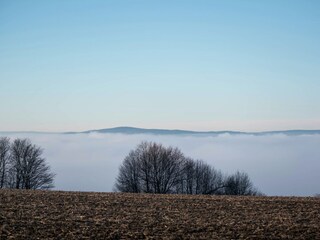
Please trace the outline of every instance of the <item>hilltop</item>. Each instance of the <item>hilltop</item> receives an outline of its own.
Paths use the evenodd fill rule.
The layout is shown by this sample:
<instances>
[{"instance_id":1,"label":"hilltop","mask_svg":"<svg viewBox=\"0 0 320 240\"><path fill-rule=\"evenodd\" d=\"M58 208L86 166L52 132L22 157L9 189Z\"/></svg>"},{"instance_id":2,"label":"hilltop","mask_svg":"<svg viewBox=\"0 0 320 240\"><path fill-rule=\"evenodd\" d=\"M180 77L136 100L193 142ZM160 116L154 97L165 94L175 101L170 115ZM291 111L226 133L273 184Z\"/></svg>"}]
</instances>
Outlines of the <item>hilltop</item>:
<instances>
[{"instance_id":1,"label":"hilltop","mask_svg":"<svg viewBox=\"0 0 320 240\"><path fill-rule=\"evenodd\" d=\"M195 131L175 129L172 130L168 129L149 129L145 128L125 127L116 127L114 128L109 128L93 130L89 130L80 132L66 132L67 134L84 133L99 133L103 134L107 133L130 134L142 134L165 135L190 135L209 136L213 136L225 134L236 135L251 135L258 136L265 135L282 134L291 136L302 135L309 135L320 134L320 130L293 130L271 131L253 132L231 131Z\"/></svg>"}]
</instances>

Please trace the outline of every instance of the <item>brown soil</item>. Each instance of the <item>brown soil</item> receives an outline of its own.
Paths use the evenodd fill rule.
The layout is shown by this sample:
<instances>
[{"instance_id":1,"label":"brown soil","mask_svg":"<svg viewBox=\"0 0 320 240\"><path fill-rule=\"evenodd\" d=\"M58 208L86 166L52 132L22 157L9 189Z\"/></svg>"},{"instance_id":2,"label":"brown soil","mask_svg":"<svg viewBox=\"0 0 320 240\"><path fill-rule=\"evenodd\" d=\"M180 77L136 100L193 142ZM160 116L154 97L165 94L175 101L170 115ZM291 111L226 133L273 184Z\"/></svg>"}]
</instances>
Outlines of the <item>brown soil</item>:
<instances>
[{"instance_id":1,"label":"brown soil","mask_svg":"<svg viewBox=\"0 0 320 240\"><path fill-rule=\"evenodd\" d=\"M0 239L152 239L320 239L320 198L274 197L247 197L168 195L105 193L73 192L11 190L0 190Z\"/></svg>"}]
</instances>

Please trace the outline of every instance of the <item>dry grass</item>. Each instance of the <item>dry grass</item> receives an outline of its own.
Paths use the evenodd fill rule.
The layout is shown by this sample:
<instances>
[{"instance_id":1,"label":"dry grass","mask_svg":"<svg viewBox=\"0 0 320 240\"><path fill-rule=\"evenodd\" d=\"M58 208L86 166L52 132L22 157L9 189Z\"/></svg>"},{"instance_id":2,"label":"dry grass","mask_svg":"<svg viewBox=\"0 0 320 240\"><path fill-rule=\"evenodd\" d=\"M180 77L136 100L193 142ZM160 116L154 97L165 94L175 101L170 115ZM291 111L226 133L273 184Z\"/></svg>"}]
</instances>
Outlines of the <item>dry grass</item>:
<instances>
[{"instance_id":1,"label":"dry grass","mask_svg":"<svg viewBox=\"0 0 320 240\"><path fill-rule=\"evenodd\" d=\"M204 196L132 194L108 193L67 192L46 191L0 190L0 239L117 239L320 239L320 198L254 197Z\"/></svg>"}]
</instances>

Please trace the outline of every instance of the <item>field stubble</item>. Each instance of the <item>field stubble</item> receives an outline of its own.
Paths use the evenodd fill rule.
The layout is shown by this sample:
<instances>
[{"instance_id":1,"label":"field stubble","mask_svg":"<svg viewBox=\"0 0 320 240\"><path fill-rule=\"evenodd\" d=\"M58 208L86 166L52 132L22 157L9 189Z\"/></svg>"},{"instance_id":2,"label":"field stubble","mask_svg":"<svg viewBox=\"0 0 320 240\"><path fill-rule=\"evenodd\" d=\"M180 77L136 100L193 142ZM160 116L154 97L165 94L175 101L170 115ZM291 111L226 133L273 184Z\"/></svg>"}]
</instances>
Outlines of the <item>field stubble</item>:
<instances>
[{"instance_id":1,"label":"field stubble","mask_svg":"<svg viewBox=\"0 0 320 240\"><path fill-rule=\"evenodd\" d=\"M0 190L0 239L153 239L320 239L320 198L282 197L255 197L221 196L162 195L142 194L107 193L73 192L13 190Z\"/></svg>"}]
</instances>

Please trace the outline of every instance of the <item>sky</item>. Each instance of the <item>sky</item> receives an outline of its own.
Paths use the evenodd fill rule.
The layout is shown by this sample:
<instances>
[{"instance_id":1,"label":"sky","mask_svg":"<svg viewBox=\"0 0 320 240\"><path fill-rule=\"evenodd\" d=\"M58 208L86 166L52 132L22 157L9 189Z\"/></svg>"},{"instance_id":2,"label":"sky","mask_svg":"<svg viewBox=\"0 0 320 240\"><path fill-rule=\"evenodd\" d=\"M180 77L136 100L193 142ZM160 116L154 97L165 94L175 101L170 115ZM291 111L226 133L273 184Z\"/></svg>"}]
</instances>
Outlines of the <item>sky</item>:
<instances>
[{"instance_id":1,"label":"sky","mask_svg":"<svg viewBox=\"0 0 320 240\"><path fill-rule=\"evenodd\" d=\"M134 135L93 133L89 134L46 134L12 133L3 135L0 131L0 136L9 136L12 142L15 138L28 138L34 143L44 149L43 155L52 172L56 173L55 182L55 190L76 191L89 191L108 192L113 191L119 167L126 156L142 141L154 141L163 145L177 147L188 157L195 159L201 159L224 174L232 174L239 170L248 174L255 187L268 196L313 196L320 193L319 177L320 161L320 150L319 146L320 135L311 135L289 136L281 134L257 136L247 135L236 135L202 136L148 135L138 134Z\"/></svg>"},{"instance_id":2,"label":"sky","mask_svg":"<svg viewBox=\"0 0 320 240\"><path fill-rule=\"evenodd\" d=\"M145 0L85 0L52 1L32 0L0 0L0 131L77 131L122 126L200 130L229 130L252 131L298 129L320 129L320 1L270 0L259 1L249 0L200 1L178 0L149 1Z\"/></svg>"}]
</instances>

